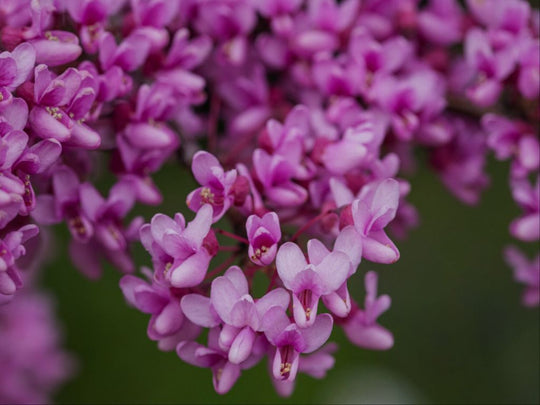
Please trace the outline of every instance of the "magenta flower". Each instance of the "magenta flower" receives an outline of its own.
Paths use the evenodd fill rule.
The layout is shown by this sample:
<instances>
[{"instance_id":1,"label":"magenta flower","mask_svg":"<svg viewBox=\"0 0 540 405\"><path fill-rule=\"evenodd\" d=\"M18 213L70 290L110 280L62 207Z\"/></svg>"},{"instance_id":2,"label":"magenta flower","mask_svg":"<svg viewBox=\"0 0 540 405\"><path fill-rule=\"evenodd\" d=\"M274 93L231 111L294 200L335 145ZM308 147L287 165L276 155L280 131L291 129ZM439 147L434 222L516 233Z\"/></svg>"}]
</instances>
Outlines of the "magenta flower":
<instances>
[{"instance_id":1,"label":"magenta flower","mask_svg":"<svg viewBox=\"0 0 540 405\"><path fill-rule=\"evenodd\" d=\"M281 238L281 230L278 215L274 212L270 212L265 214L262 218L255 215L249 216L246 222L246 229L248 237L249 245L248 253L251 261L261 266L267 266L274 260L277 250L277 245Z\"/></svg>"},{"instance_id":2,"label":"magenta flower","mask_svg":"<svg viewBox=\"0 0 540 405\"><path fill-rule=\"evenodd\" d=\"M483 128L487 133L487 145L494 151L497 158L501 160L513 157L511 172L513 177L522 177L527 175L527 173L537 171L540 166L540 143L533 130L530 126L523 122L510 120L498 115L492 114L485 114L481 120Z\"/></svg>"},{"instance_id":3,"label":"magenta flower","mask_svg":"<svg viewBox=\"0 0 540 405\"><path fill-rule=\"evenodd\" d=\"M174 220L164 214L158 214L153 217L151 223L143 226L140 231L141 241L146 249L152 256L156 278L177 288L192 287L202 282L206 274L211 257L215 252L203 243L209 233L212 220L212 207L206 204L200 207L194 220L186 226L184 217L180 214L176 214Z\"/></svg>"},{"instance_id":4,"label":"magenta flower","mask_svg":"<svg viewBox=\"0 0 540 405\"><path fill-rule=\"evenodd\" d=\"M237 176L236 170L232 170L225 172L219 162L214 156L207 152L199 151L194 155L192 163L192 170L195 178L202 187L198 188L189 194L187 198L187 205L194 211L198 211L201 206L208 204L213 208L213 222L218 221L225 213L233 202L233 197L230 192Z\"/></svg>"},{"instance_id":5,"label":"magenta flower","mask_svg":"<svg viewBox=\"0 0 540 405\"><path fill-rule=\"evenodd\" d=\"M300 355L298 367L298 371L317 379L321 379L325 377L328 370L334 367L335 361L333 354L337 349L337 345L334 343L329 343L312 353L307 355ZM272 382L276 390L280 396L287 397L291 395L294 389L296 381L286 380L278 380L273 377ZM272 368L272 364L268 365Z\"/></svg>"},{"instance_id":6,"label":"magenta flower","mask_svg":"<svg viewBox=\"0 0 540 405\"><path fill-rule=\"evenodd\" d=\"M514 246L510 246L505 249L504 254L506 260L513 270L515 280L525 285L525 290L522 296L522 301L524 306L534 307L540 305L540 255L537 255L534 260L530 260Z\"/></svg>"},{"instance_id":7,"label":"magenta flower","mask_svg":"<svg viewBox=\"0 0 540 405\"><path fill-rule=\"evenodd\" d=\"M465 53L467 64L474 69L475 73L473 84L467 91L467 95L473 102L482 107L486 107L495 103L503 87L502 83L512 72L515 66L517 55L510 42L512 38L507 38L507 43L505 47L498 43L493 44L493 42L501 42L494 34L490 36L488 31L488 33L476 28L468 31L465 41Z\"/></svg>"},{"instance_id":8,"label":"magenta flower","mask_svg":"<svg viewBox=\"0 0 540 405\"><path fill-rule=\"evenodd\" d=\"M130 184L126 182L119 182L111 188L108 198L104 199L94 187L88 183L80 184L79 191L82 213L92 224L94 232L93 238L86 242L81 242L77 239L72 240L69 248L72 259L76 266L86 275L91 278L99 277L102 271L101 258L105 258L112 262L121 272L132 273L136 269L129 253L129 243L137 238L139 230L143 221L142 217L135 217L125 228L123 224L124 218L135 202L134 192Z\"/></svg>"},{"instance_id":9,"label":"magenta flower","mask_svg":"<svg viewBox=\"0 0 540 405\"><path fill-rule=\"evenodd\" d=\"M389 350L394 344L393 334L383 327L376 323L377 318L389 308L391 304L391 300L388 295L384 295L377 297L377 274L372 271L365 274L365 283L366 293L364 310L360 309L354 309L343 324L343 328L347 336L351 342L358 346L372 350Z\"/></svg>"},{"instance_id":10,"label":"magenta flower","mask_svg":"<svg viewBox=\"0 0 540 405\"><path fill-rule=\"evenodd\" d=\"M516 238L525 241L532 242L540 239L540 177L537 177L535 185L531 184L528 179L516 179L511 182L512 195L515 201L521 206L524 211L523 215L516 219L514 219L510 225L510 233Z\"/></svg>"},{"instance_id":11,"label":"magenta flower","mask_svg":"<svg viewBox=\"0 0 540 405\"><path fill-rule=\"evenodd\" d=\"M185 362L198 367L207 368L211 369L213 377L213 385L216 392L220 394L225 394L230 390L240 376L241 370L249 368L256 364L264 352L262 348L250 358L240 364L233 363L228 360L227 353L220 348L218 341L220 331L217 326L209 330L208 339L208 346L202 345L194 341L185 341L179 343L176 350L179 357ZM265 347L261 339L257 339L256 345Z\"/></svg>"},{"instance_id":12,"label":"magenta flower","mask_svg":"<svg viewBox=\"0 0 540 405\"><path fill-rule=\"evenodd\" d=\"M174 350L177 344L182 341L195 339L200 334L200 328L193 324L190 320L185 318L180 307L180 301L181 297L176 290L171 289L156 282L155 280L149 283L135 276L127 275L120 280L120 287L127 301L142 312L152 315L148 325L147 332L149 338L159 342L158 347L165 351ZM150 269L146 269L148 274Z\"/></svg>"},{"instance_id":13,"label":"magenta flower","mask_svg":"<svg viewBox=\"0 0 540 405\"><path fill-rule=\"evenodd\" d=\"M398 249L385 233L384 229L394 218L397 211L399 200L399 185L397 181L389 178L381 181L370 183L363 188L358 199L354 200L352 204L352 216L354 225L362 239L362 256L367 259L374 262L387 264L392 263L398 260L400 255Z\"/></svg>"},{"instance_id":14,"label":"magenta flower","mask_svg":"<svg viewBox=\"0 0 540 405\"><path fill-rule=\"evenodd\" d=\"M450 45L460 40L462 36L462 27L463 19L461 9L455 0L436 0L430 2L428 7L420 12L418 16L418 23L420 32L430 41L439 45Z\"/></svg>"},{"instance_id":15,"label":"magenta flower","mask_svg":"<svg viewBox=\"0 0 540 405\"><path fill-rule=\"evenodd\" d=\"M127 242L122 230L122 222L124 218L131 209L135 201L133 191L128 183L119 182L112 187L109 194L109 197L105 200L93 186L88 183L83 183L79 189L82 210L86 217L93 223L94 227L95 236L104 247L111 251L119 251L127 249Z\"/></svg>"},{"instance_id":16,"label":"magenta flower","mask_svg":"<svg viewBox=\"0 0 540 405\"><path fill-rule=\"evenodd\" d=\"M288 242L281 246L276 257L276 266L278 274L287 289L293 292L293 310L295 322L301 327L312 326L316 319L319 297L333 293L343 284L349 275L352 265L349 257L341 251L334 251L328 254L321 260L319 246L314 246L312 240L311 247L307 250L315 256L310 258L310 263L307 262L301 249L294 243Z\"/></svg>"},{"instance_id":17,"label":"magenta flower","mask_svg":"<svg viewBox=\"0 0 540 405\"><path fill-rule=\"evenodd\" d=\"M38 65L35 69L34 100L36 104L29 113L29 125L40 138L53 138L67 145L92 149L99 147L101 140L100 135L84 123L86 119L96 95L94 78L90 73L72 68L67 69L64 73L57 77L44 65Z\"/></svg>"},{"instance_id":18,"label":"magenta flower","mask_svg":"<svg viewBox=\"0 0 540 405\"><path fill-rule=\"evenodd\" d=\"M7 51L0 53L0 105L6 104L12 97L11 92L27 80L34 66L35 60L35 49L28 43L22 43L15 48L11 53Z\"/></svg>"},{"instance_id":19,"label":"magenta flower","mask_svg":"<svg viewBox=\"0 0 540 405\"><path fill-rule=\"evenodd\" d=\"M83 243L88 242L94 233L94 227L92 221L83 210L81 205L80 182L75 172L67 166L60 166L54 169L52 176L52 184L54 195L43 194L38 196L36 207L32 213L33 218L40 224L49 225L65 220L73 238Z\"/></svg>"},{"instance_id":20,"label":"magenta flower","mask_svg":"<svg viewBox=\"0 0 540 405\"><path fill-rule=\"evenodd\" d=\"M15 231L7 233L0 241L0 305L9 300L22 285L22 280L15 261L25 254L26 250L23 244L28 240L38 234L39 230L36 225L31 224L22 227Z\"/></svg>"},{"instance_id":21,"label":"magenta flower","mask_svg":"<svg viewBox=\"0 0 540 405\"><path fill-rule=\"evenodd\" d=\"M114 36L108 32L104 32L99 39L99 59L102 69L107 70L113 66L118 66L127 72L133 71L142 65L146 59L151 49L151 38L143 32L136 30L131 35L126 38L117 46Z\"/></svg>"},{"instance_id":22,"label":"magenta flower","mask_svg":"<svg viewBox=\"0 0 540 405\"><path fill-rule=\"evenodd\" d=\"M263 188L263 194L275 205L284 207L297 206L303 204L307 199L308 195L306 189L291 181L297 170L294 164L279 154L271 155L261 149L256 149L253 153L253 165L258 179L261 183Z\"/></svg>"},{"instance_id":23,"label":"magenta flower","mask_svg":"<svg viewBox=\"0 0 540 405\"><path fill-rule=\"evenodd\" d=\"M350 261L350 266L347 278L356 272L357 268L361 261L362 253L362 240L360 236L352 226L347 226L338 235L335 242L333 251L341 252L346 254ZM340 317L344 317L348 315L351 309L351 301L347 285L347 281L344 281L337 290L331 293L321 296L326 307L335 315ZM313 239L308 242L308 254L311 263L317 266L331 253L318 239Z\"/></svg>"},{"instance_id":24,"label":"magenta flower","mask_svg":"<svg viewBox=\"0 0 540 405\"><path fill-rule=\"evenodd\" d=\"M243 362L251 355L256 338L256 332L261 331L262 320L269 309L276 306L286 310L290 299L288 293L282 288L274 289L261 298L255 301L249 294L248 283L241 269L236 266L231 266L223 276L219 277L212 282L210 299L196 294L190 294L182 299L182 309L188 318L197 324L206 327L213 327L223 323L224 325L219 336L219 347L228 354L228 360L236 365Z\"/></svg>"},{"instance_id":25,"label":"magenta flower","mask_svg":"<svg viewBox=\"0 0 540 405\"><path fill-rule=\"evenodd\" d=\"M374 146L377 142L374 132L373 125L367 121L366 123L347 129L341 140L330 144L325 147L321 157L321 159L327 169L333 174L343 175L367 162L373 158Z\"/></svg>"},{"instance_id":26,"label":"magenta flower","mask_svg":"<svg viewBox=\"0 0 540 405\"><path fill-rule=\"evenodd\" d=\"M295 323L291 323L283 309L279 307L272 307L266 314L263 320L263 330L269 342L276 347L272 365L272 374L275 379L283 381L294 381L299 367L300 354L313 352L322 346L327 340L331 334L333 323L332 317L328 314L321 314L316 317L310 326L303 328L298 327Z\"/></svg>"},{"instance_id":27,"label":"magenta flower","mask_svg":"<svg viewBox=\"0 0 540 405\"><path fill-rule=\"evenodd\" d=\"M528 99L533 99L537 98L540 91L540 42L538 38L532 39L522 39L520 44L522 49L520 53L520 58L519 60L520 66L518 82L518 88L522 95Z\"/></svg>"},{"instance_id":28,"label":"magenta flower","mask_svg":"<svg viewBox=\"0 0 540 405\"><path fill-rule=\"evenodd\" d=\"M49 297L35 291L29 290L19 295L10 303L0 308L0 356L2 363L0 370L0 402L13 404L34 403L48 403L52 401L52 396L61 384L71 377L75 370L76 364L73 357L62 348L62 334L53 312L53 300Z\"/></svg>"},{"instance_id":29,"label":"magenta flower","mask_svg":"<svg viewBox=\"0 0 540 405\"><path fill-rule=\"evenodd\" d=\"M164 121L169 118L174 101L170 88L157 84L150 85L141 85L138 91L136 108L125 128L124 133L126 139L137 148L149 150L167 148L173 148L178 145L177 137L173 131L166 125Z\"/></svg>"}]
</instances>

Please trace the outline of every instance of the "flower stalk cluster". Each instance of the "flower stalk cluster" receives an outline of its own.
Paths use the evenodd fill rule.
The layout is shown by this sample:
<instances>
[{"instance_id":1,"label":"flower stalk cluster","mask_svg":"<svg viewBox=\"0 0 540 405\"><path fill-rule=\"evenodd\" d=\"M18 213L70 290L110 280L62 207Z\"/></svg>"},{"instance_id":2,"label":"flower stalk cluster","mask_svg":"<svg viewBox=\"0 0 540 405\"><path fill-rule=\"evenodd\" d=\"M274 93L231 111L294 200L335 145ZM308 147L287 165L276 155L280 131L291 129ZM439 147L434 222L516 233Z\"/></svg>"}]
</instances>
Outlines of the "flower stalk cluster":
<instances>
[{"instance_id":1,"label":"flower stalk cluster","mask_svg":"<svg viewBox=\"0 0 540 405\"><path fill-rule=\"evenodd\" d=\"M242 372L268 357L271 378L280 394L290 395L298 371L321 379L333 365L334 344L327 342L334 327L342 327L351 342L366 349L385 350L393 347L393 334L376 321L392 302L387 295L377 296L377 273L363 270L366 261L390 265L401 257L394 240L403 237L420 222L415 207L406 200L413 187L404 177L415 169L417 149L427 152L429 164L452 194L466 204L476 204L489 181L484 165L490 152L499 160L510 160L510 189L523 214L510 223L510 234L520 241L537 243L540 237L539 125L540 13L523 0L363 0L5 0L0 8L0 305L13 300L21 288L35 288L28 262L39 263L43 239L35 236L47 225L65 223L70 233L69 252L76 267L89 278L99 278L105 260L124 274L119 284L129 304L151 315L147 334L163 350L174 350L184 362L212 369L214 387L219 394L229 391ZM171 217L158 213L148 222L131 214L135 204L159 205L164 197L152 177L168 161L190 169L199 186L185 196L193 218L182 212ZM532 263L513 246L504 253L518 281L525 284L524 305L539 305L538 256ZM137 275L131 249L140 241L153 261ZM350 277L364 277L365 299L347 288ZM109 172L115 183L106 191L97 186L99 173ZM266 276L266 291L257 291L254 279Z\"/></svg>"}]
</instances>

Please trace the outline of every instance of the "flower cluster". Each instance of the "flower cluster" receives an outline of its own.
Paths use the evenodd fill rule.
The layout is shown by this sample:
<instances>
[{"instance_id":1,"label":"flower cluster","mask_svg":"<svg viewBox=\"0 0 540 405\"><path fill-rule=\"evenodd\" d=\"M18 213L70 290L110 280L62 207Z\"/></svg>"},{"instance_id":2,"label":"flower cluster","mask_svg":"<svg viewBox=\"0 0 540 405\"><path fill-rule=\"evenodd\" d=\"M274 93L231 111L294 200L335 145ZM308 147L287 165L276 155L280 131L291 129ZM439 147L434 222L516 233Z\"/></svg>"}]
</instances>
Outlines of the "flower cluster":
<instances>
[{"instance_id":1,"label":"flower cluster","mask_svg":"<svg viewBox=\"0 0 540 405\"><path fill-rule=\"evenodd\" d=\"M242 372L268 356L273 384L282 395L291 394L298 371L320 378L333 364L334 344L326 343L334 326L341 326L352 343L367 349L386 350L393 346L393 335L376 320L391 305L388 295L377 297L377 273L364 271L366 295L363 307L347 285L363 260L389 265L401 257L393 237L403 238L419 222L415 207L406 200L412 188L405 176L416 168L416 150L426 150L429 164L452 194L467 204L476 204L489 181L484 165L490 151L500 160L511 159L510 188L523 214L509 225L511 234L520 241L537 242L540 236L539 126L540 13L523 0L407 0L7 0L0 3L0 257L0 304L8 302L22 286L26 246L43 226L65 222L71 235L69 250L75 266L90 279L100 277L104 259L124 273L136 272L130 248L139 240L151 256L152 268L143 268L144 279L130 273L119 282L128 303L151 316L147 335L164 350L175 350L181 359L196 366L212 368L215 391L225 394ZM136 204L159 205L164 198L152 177L168 160L190 169L199 186L186 196L187 206L196 214L188 224L182 212L172 218L158 213L148 222L130 213ZM505 254L519 281L526 284L525 305L538 306L538 260L531 263L512 247ZM100 175L106 171L114 181L108 190L101 189ZM266 290L255 288L259 277L266 278ZM29 250L31 258L39 260L39 249Z\"/></svg>"},{"instance_id":2,"label":"flower cluster","mask_svg":"<svg viewBox=\"0 0 540 405\"><path fill-rule=\"evenodd\" d=\"M0 307L0 365L0 403L45 403L50 401L50 396L72 373L75 364L71 356L60 348L60 332L53 316L50 297L40 293L25 290L10 303Z\"/></svg>"}]
</instances>

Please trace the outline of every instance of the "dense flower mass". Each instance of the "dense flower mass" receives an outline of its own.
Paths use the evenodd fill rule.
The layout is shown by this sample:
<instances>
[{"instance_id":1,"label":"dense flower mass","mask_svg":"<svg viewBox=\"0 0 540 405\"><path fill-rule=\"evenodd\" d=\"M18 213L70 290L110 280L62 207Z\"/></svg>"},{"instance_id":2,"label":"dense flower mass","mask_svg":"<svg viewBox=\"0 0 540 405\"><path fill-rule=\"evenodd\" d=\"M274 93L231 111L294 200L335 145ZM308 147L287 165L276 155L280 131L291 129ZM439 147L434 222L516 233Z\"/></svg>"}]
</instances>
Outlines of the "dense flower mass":
<instances>
[{"instance_id":1,"label":"dense flower mass","mask_svg":"<svg viewBox=\"0 0 540 405\"><path fill-rule=\"evenodd\" d=\"M510 234L519 241L537 243L540 238L540 142L539 137L540 13L523 0L309 0L7 0L0 3L0 301L2 318L20 310L28 314L29 326L1 322L0 341L21 327L31 327L33 304L21 310L18 305L33 296L23 291L29 259L39 259L40 249L26 248L42 227L64 222L72 235L69 249L75 266L89 278L99 278L104 259L125 274L137 271L130 249L140 241L151 257L152 267L121 277L120 286L128 303L151 316L147 334L163 350L175 351L184 362L212 369L214 389L222 394L230 390L242 372L266 358L274 385L281 395L291 394L298 371L321 379L334 363L335 344L327 343L335 327L342 327L351 343L370 350L387 350L393 346L393 334L376 321L390 306L390 296L377 296L377 273L363 270L371 263L393 264L401 257L395 242L418 224L418 212L406 199L413 187L403 176L415 165L415 150L425 149L430 165L450 192L466 204L476 204L490 180L484 168L489 153L510 163L510 190L522 213L508 225ZM190 169L199 186L186 195L187 206L195 213L157 214L148 222L130 214L136 204L159 205L164 198L152 177L168 160ZM0 384L0 397L17 402L38 402L64 375L63 360L39 357L31 390L21 375L28 371L16 365L7 371L14 384ZM539 305L539 265L513 247L504 251L518 281L527 285L522 302L529 307ZM350 277L365 277L365 299L347 288ZM107 192L98 191L96 178L107 170L116 181ZM257 275L267 279L261 289L253 282ZM38 324L37 335L51 335Z\"/></svg>"}]
</instances>

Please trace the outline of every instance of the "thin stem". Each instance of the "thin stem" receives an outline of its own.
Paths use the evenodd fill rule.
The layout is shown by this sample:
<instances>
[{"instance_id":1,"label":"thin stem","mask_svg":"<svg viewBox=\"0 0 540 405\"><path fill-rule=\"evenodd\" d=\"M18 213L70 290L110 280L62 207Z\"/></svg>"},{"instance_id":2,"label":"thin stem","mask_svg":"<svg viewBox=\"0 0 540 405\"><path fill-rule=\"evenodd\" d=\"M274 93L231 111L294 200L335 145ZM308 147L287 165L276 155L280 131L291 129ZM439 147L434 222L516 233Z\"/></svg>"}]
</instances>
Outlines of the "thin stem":
<instances>
[{"instance_id":1,"label":"thin stem","mask_svg":"<svg viewBox=\"0 0 540 405\"><path fill-rule=\"evenodd\" d=\"M247 147L249 143L253 141L254 137L252 133L248 133L241 138L229 151L221 160L226 165L231 164L237 158L239 153Z\"/></svg>"},{"instance_id":2,"label":"thin stem","mask_svg":"<svg viewBox=\"0 0 540 405\"><path fill-rule=\"evenodd\" d=\"M212 279L213 277L221 272L232 264L239 254L239 252L234 252L236 253L231 254L228 259L208 273L207 274L205 278L206 279Z\"/></svg>"},{"instance_id":3,"label":"thin stem","mask_svg":"<svg viewBox=\"0 0 540 405\"><path fill-rule=\"evenodd\" d=\"M245 244L249 245L249 241L247 239L237 235L229 232L222 229L216 228L215 230L216 232L233 239Z\"/></svg>"},{"instance_id":4,"label":"thin stem","mask_svg":"<svg viewBox=\"0 0 540 405\"><path fill-rule=\"evenodd\" d=\"M325 216L330 213L334 211L332 210L326 210L328 211L324 211L306 223L299 229L297 231L291 238L290 241L294 242L298 237L317 222Z\"/></svg>"},{"instance_id":5,"label":"thin stem","mask_svg":"<svg viewBox=\"0 0 540 405\"><path fill-rule=\"evenodd\" d=\"M266 292L268 293L273 287L277 279L277 271L275 265L273 267L273 271L271 279L268 287Z\"/></svg>"},{"instance_id":6,"label":"thin stem","mask_svg":"<svg viewBox=\"0 0 540 405\"><path fill-rule=\"evenodd\" d=\"M219 249L219 251L224 251L235 252L239 250L240 248L237 246L220 246Z\"/></svg>"},{"instance_id":7,"label":"thin stem","mask_svg":"<svg viewBox=\"0 0 540 405\"><path fill-rule=\"evenodd\" d=\"M216 150L217 144L217 128L218 120L221 104L220 98L218 97L217 93L213 93L210 104L210 112L208 122L208 146L210 151L214 154Z\"/></svg>"}]
</instances>

